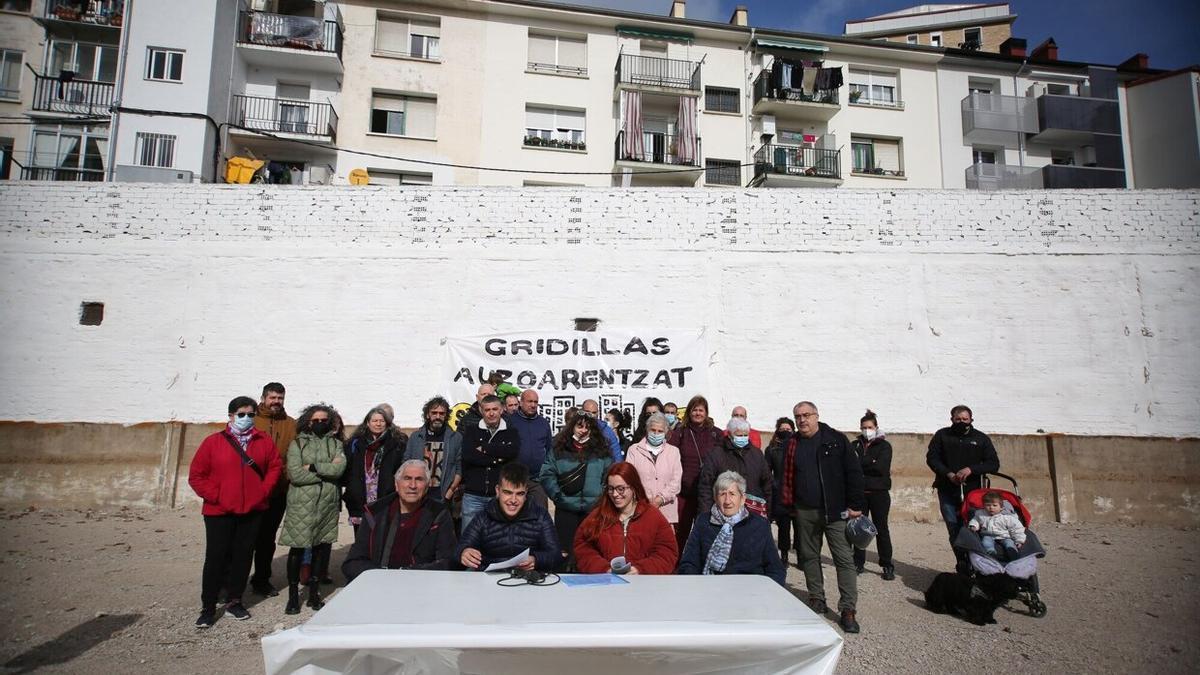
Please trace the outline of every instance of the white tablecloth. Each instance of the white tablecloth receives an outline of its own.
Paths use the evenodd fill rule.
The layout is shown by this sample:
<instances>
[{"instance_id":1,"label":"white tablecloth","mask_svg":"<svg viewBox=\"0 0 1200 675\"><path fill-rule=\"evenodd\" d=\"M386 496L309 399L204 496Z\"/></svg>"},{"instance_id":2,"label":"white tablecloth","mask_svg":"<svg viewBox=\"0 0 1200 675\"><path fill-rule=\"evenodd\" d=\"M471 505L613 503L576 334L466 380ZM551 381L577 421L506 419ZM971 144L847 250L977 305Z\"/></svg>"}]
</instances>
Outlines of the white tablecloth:
<instances>
[{"instance_id":1,"label":"white tablecloth","mask_svg":"<svg viewBox=\"0 0 1200 675\"><path fill-rule=\"evenodd\" d=\"M665 675L703 673L833 673L843 642L831 626L785 589L762 576L627 576L628 584L594 587L499 587L495 581L504 576L479 573L378 570L365 572L304 624L262 639L266 673L440 674L445 673L604 675Z\"/></svg>"}]
</instances>

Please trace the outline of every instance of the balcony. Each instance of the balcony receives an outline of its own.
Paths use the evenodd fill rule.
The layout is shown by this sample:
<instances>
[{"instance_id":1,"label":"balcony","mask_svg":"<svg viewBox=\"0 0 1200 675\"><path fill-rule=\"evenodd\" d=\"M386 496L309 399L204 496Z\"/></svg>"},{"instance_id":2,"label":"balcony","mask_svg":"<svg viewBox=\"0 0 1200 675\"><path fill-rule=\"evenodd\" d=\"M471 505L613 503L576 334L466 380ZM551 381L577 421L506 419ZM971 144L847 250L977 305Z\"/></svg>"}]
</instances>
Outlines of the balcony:
<instances>
[{"instance_id":1,"label":"balcony","mask_svg":"<svg viewBox=\"0 0 1200 675\"><path fill-rule=\"evenodd\" d=\"M701 89L701 64L696 62L630 54L620 54L615 67L615 89L626 88L673 94L698 94Z\"/></svg>"},{"instance_id":2,"label":"balcony","mask_svg":"<svg viewBox=\"0 0 1200 675\"><path fill-rule=\"evenodd\" d=\"M238 39L239 45L245 47L243 55L248 62L261 66L281 68L297 68L322 72L340 73L342 69L343 32L338 22L314 17L277 14L257 11L239 12L240 28Z\"/></svg>"},{"instance_id":3,"label":"balcony","mask_svg":"<svg viewBox=\"0 0 1200 675\"><path fill-rule=\"evenodd\" d=\"M770 81L770 71L763 70L753 84L753 113L757 115L770 114L783 119L817 121L827 121L841 110L838 91L834 89L812 92L806 92L797 89L772 87Z\"/></svg>"},{"instance_id":4,"label":"balcony","mask_svg":"<svg viewBox=\"0 0 1200 675\"><path fill-rule=\"evenodd\" d=\"M52 30L65 31L77 31L81 28L96 28L96 33L109 32L109 39L103 42L115 42L117 34L122 26L125 7L125 0L46 0L43 15L39 17L34 17L37 22Z\"/></svg>"},{"instance_id":5,"label":"balcony","mask_svg":"<svg viewBox=\"0 0 1200 675\"><path fill-rule=\"evenodd\" d=\"M700 158L701 142L697 137L689 144L678 136L655 132L643 132L640 147L632 148L625 147L626 131L620 131L617 135L615 145L615 163L618 168L631 169L638 185L674 185L693 186L700 176L702 163ZM680 170L689 166L696 170Z\"/></svg>"},{"instance_id":6,"label":"balcony","mask_svg":"<svg viewBox=\"0 0 1200 675\"><path fill-rule=\"evenodd\" d=\"M304 138L333 143L336 139L338 117L332 104L298 100L238 95L233 96L232 120L245 129L236 131L256 130L292 138Z\"/></svg>"},{"instance_id":7,"label":"balcony","mask_svg":"<svg viewBox=\"0 0 1200 675\"><path fill-rule=\"evenodd\" d=\"M1121 134L1119 104L1116 100L1065 95L1045 94L1036 97L1037 125L1029 141L1060 146L1078 146L1090 144L1095 134L1116 135Z\"/></svg>"},{"instance_id":8,"label":"balcony","mask_svg":"<svg viewBox=\"0 0 1200 675\"><path fill-rule=\"evenodd\" d=\"M842 181L840 170L840 151L835 149L789 146L768 144L761 146L754 156L754 177L749 185L756 187L837 187Z\"/></svg>"},{"instance_id":9,"label":"balcony","mask_svg":"<svg viewBox=\"0 0 1200 675\"><path fill-rule=\"evenodd\" d=\"M1036 133L1038 129L1037 112L1034 99L1030 97L980 93L971 93L961 101L961 109L964 140L971 143L1010 147L1018 147L1022 134Z\"/></svg>"},{"instance_id":10,"label":"balcony","mask_svg":"<svg viewBox=\"0 0 1200 675\"><path fill-rule=\"evenodd\" d=\"M1042 166L1040 170L1042 187L1049 189L1122 189L1126 187L1125 169L1056 164Z\"/></svg>"},{"instance_id":11,"label":"balcony","mask_svg":"<svg viewBox=\"0 0 1200 675\"><path fill-rule=\"evenodd\" d=\"M113 99L114 86L112 83L84 80L67 80L35 74L34 96L31 109L34 111L93 116L108 116Z\"/></svg>"},{"instance_id":12,"label":"balcony","mask_svg":"<svg viewBox=\"0 0 1200 675\"><path fill-rule=\"evenodd\" d=\"M105 171L100 169L85 169L50 167L22 167L21 180L54 181L87 182L103 182L105 178Z\"/></svg>"},{"instance_id":13,"label":"balcony","mask_svg":"<svg viewBox=\"0 0 1200 675\"><path fill-rule=\"evenodd\" d=\"M966 188L974 190L1029 190L1042 188L1042 173L1039 167L1021 167L990 163L977 163L970 166L965 170Z\"/></svg>"}]
</instances>

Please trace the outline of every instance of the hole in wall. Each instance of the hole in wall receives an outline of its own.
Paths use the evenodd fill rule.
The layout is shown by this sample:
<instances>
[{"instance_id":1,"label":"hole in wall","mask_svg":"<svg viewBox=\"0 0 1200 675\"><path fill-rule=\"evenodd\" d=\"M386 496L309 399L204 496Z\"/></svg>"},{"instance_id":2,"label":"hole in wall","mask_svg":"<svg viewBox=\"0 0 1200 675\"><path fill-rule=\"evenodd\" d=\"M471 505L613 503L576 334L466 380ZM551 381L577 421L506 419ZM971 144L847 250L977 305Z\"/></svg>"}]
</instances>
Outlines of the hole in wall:
<instances>
[{"instance_id":1,"label":"hole in wall","mask_svg":"<svg viewBox=\"0 0 1200 675\"><path fill-rule=\"evenodd\" d=\"M104 304L101 302L88 302L86 301L81 303L79 321L80 325L93 326L101 325L104 314Z\"/></svg>"},{"instance_id":2,"label":"hole in wall","mask_svg":"<svg viewBox=\"0 0 1200 675\"><path fill-rule=\"evenodd\" d=\"M597 318L590 318L583 317L574 319L574 329L578 331L595 332L600 324L601 320Z\"/></svg>"}]
</instances>

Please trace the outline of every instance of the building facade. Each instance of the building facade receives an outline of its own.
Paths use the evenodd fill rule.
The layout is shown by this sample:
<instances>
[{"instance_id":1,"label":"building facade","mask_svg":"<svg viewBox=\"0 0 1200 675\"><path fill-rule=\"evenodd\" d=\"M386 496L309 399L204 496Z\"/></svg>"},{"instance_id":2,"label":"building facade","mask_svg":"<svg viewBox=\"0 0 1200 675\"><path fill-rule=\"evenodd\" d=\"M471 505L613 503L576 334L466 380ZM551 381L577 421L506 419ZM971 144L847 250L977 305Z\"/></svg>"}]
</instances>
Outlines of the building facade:
<instances>
[{"instance_id":1,"label":"building facade","mask_svg":"<svg viewBox=\"0 0 1200 675\"><path fill-rule=\"evenodd\" d=\"M929 4L916 6L859 20L846 21L844 35L854 37L937 47L954 47L970 51L999 52L1001 44L1011 36L1011 28L1018 15L1011 13L1008 3L976 3L972 4Z\"/></svg>"}]
</instances>

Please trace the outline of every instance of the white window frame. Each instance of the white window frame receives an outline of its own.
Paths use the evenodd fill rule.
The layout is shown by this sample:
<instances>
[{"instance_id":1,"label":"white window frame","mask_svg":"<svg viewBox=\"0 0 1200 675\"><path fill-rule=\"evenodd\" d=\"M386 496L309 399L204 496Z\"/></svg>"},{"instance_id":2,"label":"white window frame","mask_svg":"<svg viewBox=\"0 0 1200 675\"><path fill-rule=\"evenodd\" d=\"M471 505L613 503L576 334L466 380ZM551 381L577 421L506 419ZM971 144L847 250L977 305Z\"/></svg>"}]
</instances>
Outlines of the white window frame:
<instances>
[{"instance_id":1,"label":"white window frame","mask_svg":"<svg viewBox=\"0 0 1200 675\"><path fill-rule=\"evenodd\" d=\"M134 163L139 166L173 168L174 151L177 140L175 135L145 132L137 132L135 140Z\"/></svg>"},{"instance_id":2,"label":"white window frame","mask_svg":"<svg viewBox=\"0 0 1200 675\"><path fill-rule=\"evenodd\" d=\"M942 32L931 32L930 35L930 42L931 46L938 47L943 47L942 36Z\"/></svg>"},{"instance_id":3,"label":"white window frame","mask_svg":"<svg viewBox=\"0 0 1200 675\"><path fill-rule=\"evenodd\" d=\"M53 64L56 45L71 45L70 57L69 68L61 68L61 70L70 70L75 72L75 79L98 82L115 83L119 57L117 45L111 45L52 38L47 48L45 64L46 69L45 76L55 77L60 73L51 71ZM114 61L113 80L99 80L101 68L105 51L111 52ZM80 51L85 48L93 50L93 70L87 74L79 71L80 59Z\"/></svg>"},{"instance_id":4,"label":"white window frame","mask_svg":"<svg viewBox=\"0 0 1200 675\"><path fill-rule=\"evenodd\" d=\"M378 169L368 168L368 185L379 185L393 187L433 185L433 174L429 173L388 169ZM374 178L381 178L385 176L396 179L396 184L374 182Z\"/></svg>"},{"instance_id":5,"label":"white window frame","mask_svg":"<svg viewBox=\"0 0 1200 675\"><path fill-rule=\"evenodd\" d=\"M964 28L963 35L963 40L964 44L968 43L972 40L967 36L969 31L978 31L979 37L977 41L979 49L982 49L982 27L970 27Z\"/></svg>"},{"instance_id":6,"label":"white window frame","mask_svg":"<svg viewBox=\"0 0 1200 675\"><path fill-rule=\"evenodd\" d=\"M369 133L400 138L410 138L432 140L436 138L437 97L430 95L407 94L382 91L371 91L371 118L368 125ZM387 112L395 112L403 115L402 133L390 133L386 131L373 131L373 126L375 110L374 101L375 97L380 97L403 101L405 110L394 111L383 109ZM429 136L420 136L409 133L409 124L407 108L408 102L415 99L432 102L434 107L434 134Z\"/></svg>"},{"instance_id":7,"label":"white window frame","mask_svg":"<svg viewBox=\"0 0 1200 675\"><path fill-rule=\"evenodd\" d=\"M533 104L526 104L526 111L527 116L530 109L535 109L545 113L552 113L555 119L554 128L525 127L525 138L524 145L532 147L557 147L563 149L586 150L586 111L582 109L575 109ZM560 113L584 113L583 128L577 128L568 122L559 123ZM584 147L571 147L572 143ZM532 141L536 138L540 141Z\"/></svg>"},{"instance_id":8,"label":"white window frame","mask_svg":"<svg viewBox=\"0 0 1200 675\"><path fill-rule=\"evenodd\" d=\"M33 169L54 170L97 173L103 174L107 169L105 165L108 139L108 125L67 126L59 124L54 126L49 125L35 126L31 131L28 168ZM56 154L61 154L62 140L64 136L75 137L79 139L75 153L78 158L74 165L58 164L64 157L56 157L54 165L37 164L37 139L39 135L51 136L55 138ZM98 155L101 165L99 169L89 169L84 166L87 158L87 144L92 140L102 143Z\"/></svg>"},{"instance_id":9,"label":"white window frame","mask_svg":"<svg viewBox=\"0 0 1200 675\"><path fill-rule=\"evenodd\" d=\"M144 78L149 81L175 83L183 83L183 62L185 51L176 49L151 46L147 47L146 66ZM161 77L155 77L156 57L163 56ZM174 62L178 63L179 78L171 78Z\"/></svg>"},{"instance_id":10,"label":"white window frame","mask_svg":"<svg viewBox=\"0 0 1200 675\"><path fill-rule=\"evenodd\" d=\"M903 138L884 137L854 134L851 138L851 155L852 163L851 172L857 175L905 177L903 158L904 147ZM885 170L881 172L874 171L878 168L877 153L875 145L878 141L896 145L896 152L897 168ZM868 143L872 146L871 157L872 167L854 167L855 158L854 146Z\"/></svg>"},{"instance_id":11,"label":"white window frame","mask_svg":"<svg viewBox=\"0 0 1200 675\"><path fill-rule=\"evenodd\" d=\"M527 34L527 53L529 40L535 37L545 39L553 39L555 43L555 50L554 63L541 63L527 60L527 71L537 73L548 73L584 77L588 76L587 60L588 48L588 42L587 35L562 35L531 30ZM561 43L564 39L576 42L583 41L584 55L584 66L563 65L561 53Z\"/></svg>"},{"instance_id":12,"label":"white window frame","mask_svg":"<svg viewBox=\"0 0 1200 675\"><path fill-rule=\"evenodd\" d=\"M16 82L11 82L0 80L0 100L20 101L24 62L24 52L19 50L5 48L0 50L0 76L7 72L5 65L15 57L16 67Z\"/></svg>"},{"instance_id":13,"label":"white window frame","mask_svg":"<svg viewBox=\"0 0 1200 675\"><path fill-rule=\"evenodd\" d=\"M433 15L418 15L400 14L377 10L371 55L385 57L399 57L439 63L441 59L440 47L441 37L441 17ZM397 51L381 48L379 44L379 25L381 21L386 21L406 24L404 44L404 51ZM429 35L423 32L420 23L436 23L438 27L438 35ZM419 51L412 50L413 38L421 38ZM414 21L418 23L414 33Z\"/></svg>"},{"instance_id":14,"label":"white window frame","mask_svg":"<svg viewBox=\"0 0 1200 675\"><path fill-rule=\"evenodd\" d=\"M849 92L864 91L858 88L865 85L864 96L860 96L857 101L849 100L851 105L868 106L902 110L905 106L900 96L900 71L890 71L850 66L848 80ZM885 97L875 96L877 86L881 91L891 89L892 100L888 101ZM883 84L887 81L895 82L893 84ZM876 79L881 80L877 85Z\"/></svg>"},{"instance_id":15,"label":"white window frame","mask_svg":"<svg viewBox=\"0 0 1200 675\"><path fill-rule=\"evenodd\" d=\"M907 34L905 40L906 38L906 43L911 45L915 45L919 44L919 34Z\"/></svg>"}]
</instances>

